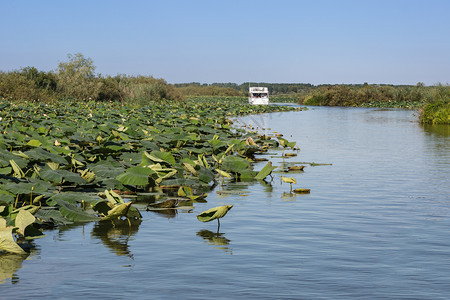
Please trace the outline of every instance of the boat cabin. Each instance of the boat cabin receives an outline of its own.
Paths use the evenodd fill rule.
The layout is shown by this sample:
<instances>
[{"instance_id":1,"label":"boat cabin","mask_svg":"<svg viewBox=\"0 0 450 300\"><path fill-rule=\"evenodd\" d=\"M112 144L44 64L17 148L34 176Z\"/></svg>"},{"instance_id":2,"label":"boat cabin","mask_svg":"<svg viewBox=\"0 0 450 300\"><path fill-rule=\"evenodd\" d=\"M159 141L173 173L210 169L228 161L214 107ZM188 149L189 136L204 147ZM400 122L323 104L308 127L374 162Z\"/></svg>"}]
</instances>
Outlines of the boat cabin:
<instances>
[{"instance_id":1,"label":"boat cabin","mask_svg":"<svg viewBox=\"0 0 450 300\"><path fill-rule=\"evenodd\" d=\"M269 104L269 95L268 88L266 87L250 87L249 90L249 102L250 104L261 105L259 104L265 105Z\"/></svg>"}]
</instances>

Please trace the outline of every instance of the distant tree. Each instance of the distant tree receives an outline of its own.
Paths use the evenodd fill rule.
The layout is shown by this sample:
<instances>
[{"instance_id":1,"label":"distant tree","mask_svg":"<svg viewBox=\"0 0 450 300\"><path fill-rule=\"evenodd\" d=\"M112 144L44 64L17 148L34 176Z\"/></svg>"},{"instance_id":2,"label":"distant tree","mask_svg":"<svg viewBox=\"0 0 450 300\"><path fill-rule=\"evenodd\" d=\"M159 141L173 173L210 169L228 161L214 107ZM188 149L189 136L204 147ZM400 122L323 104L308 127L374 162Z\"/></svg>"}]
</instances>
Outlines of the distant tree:
<instances>
[{"instance_id":1,"label":"distant tree","mask_svg":"<svg viewBox=\"0 0 450 300\"><path fill-rule=\"evenodd\" d=\"M102 84L100 80L96 80L95 73L95 67L91 58L85 58L80 52L73 55L68 53L68 62L60 62L57 69L58 89L63 97L74 98L80 100L93 100L97 99Z\"/></svg>"}]
</instances>

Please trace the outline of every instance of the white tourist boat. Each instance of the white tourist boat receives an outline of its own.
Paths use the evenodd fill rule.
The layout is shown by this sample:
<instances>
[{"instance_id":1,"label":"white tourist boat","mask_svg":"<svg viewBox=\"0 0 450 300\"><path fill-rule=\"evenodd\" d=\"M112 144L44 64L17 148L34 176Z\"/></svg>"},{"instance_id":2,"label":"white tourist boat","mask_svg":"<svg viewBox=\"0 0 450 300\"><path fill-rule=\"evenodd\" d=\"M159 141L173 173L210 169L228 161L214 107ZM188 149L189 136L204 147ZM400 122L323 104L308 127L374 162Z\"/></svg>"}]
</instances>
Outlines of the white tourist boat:
<instances>
[{"instance_id":1,"label":"white tourist boat","mask_svg":"<svg viewBox=\"0 0 450 300\"><path fill-rule=\"evenodd\" d=\"M266 87L249 87L249 104L258 105L268 105L269 103L269 95L268 88Z\"/></svg>"}]
</instances>

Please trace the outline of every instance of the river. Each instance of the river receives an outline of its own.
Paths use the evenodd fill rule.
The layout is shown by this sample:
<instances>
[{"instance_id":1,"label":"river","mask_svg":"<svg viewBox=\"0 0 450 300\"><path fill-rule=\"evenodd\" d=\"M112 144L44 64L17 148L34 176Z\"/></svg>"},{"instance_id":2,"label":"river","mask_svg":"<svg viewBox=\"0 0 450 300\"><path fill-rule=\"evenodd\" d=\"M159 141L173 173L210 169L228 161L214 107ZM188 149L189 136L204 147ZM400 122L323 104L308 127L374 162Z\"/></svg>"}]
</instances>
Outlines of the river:
<instances>
[{"instance_id":1,"label":"river","mask_svg":"<svg viewBox=\"0 0 450 300\"><path fill-rule=\"evenodd\" d=\"M305 111L266 114L236 118L239 123L248 124L265 133L280 132L290 141L296 141L301 150L296 157L282 158L280 150L274 150L262 156L270 159L278 169L273 172L273 181L229 183L210 192L205 203L197 203L193 209L180 210L176 215L142 211L143 221L138 228L103 228L97 223L45 231L47 237L35 241L36 249L24 260L12 255L0 255L0 294L2 299L91 299L95 297L106 299L266 299L448 299L450 292L450 139L449 126L421 126L414 111L362 108L312 107ZM221 221L220 233L216 232L217 222L200 223L195 216L206 209L230 203L234 206ZM280 175L296 178L293 188L310 188L311 194L291 194L289 184L280 182ZM305 165L304 172L288 173L276 172L294 165ZM257 163L255 169L261 168L266 163Z\"/></svg>"}]
</instances>

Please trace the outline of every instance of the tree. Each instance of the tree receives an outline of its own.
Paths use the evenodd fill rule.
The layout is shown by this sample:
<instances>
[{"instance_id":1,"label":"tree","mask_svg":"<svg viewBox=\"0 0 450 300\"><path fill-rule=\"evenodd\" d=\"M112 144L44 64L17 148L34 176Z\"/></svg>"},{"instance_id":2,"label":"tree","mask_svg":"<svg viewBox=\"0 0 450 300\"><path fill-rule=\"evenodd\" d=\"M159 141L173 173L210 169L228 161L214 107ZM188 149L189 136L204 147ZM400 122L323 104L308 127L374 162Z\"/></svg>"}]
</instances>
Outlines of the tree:
<instances>
[{"instance_id":1,"label":"tree","mask_svg":"<svg viewBox=\"0 0 450 300\"><path fill-rule=\"evenodd\" d=\"M102 84L100 80L97 79L94 72L96 67L95 67L91 58L85 58L80 52L73 55L68 53L68 62L60 62L57 69L58 89L64 97L70 98L74 98L78 100L94 100L98 98L99 92Z\"/></svg>"}]
</instances>

